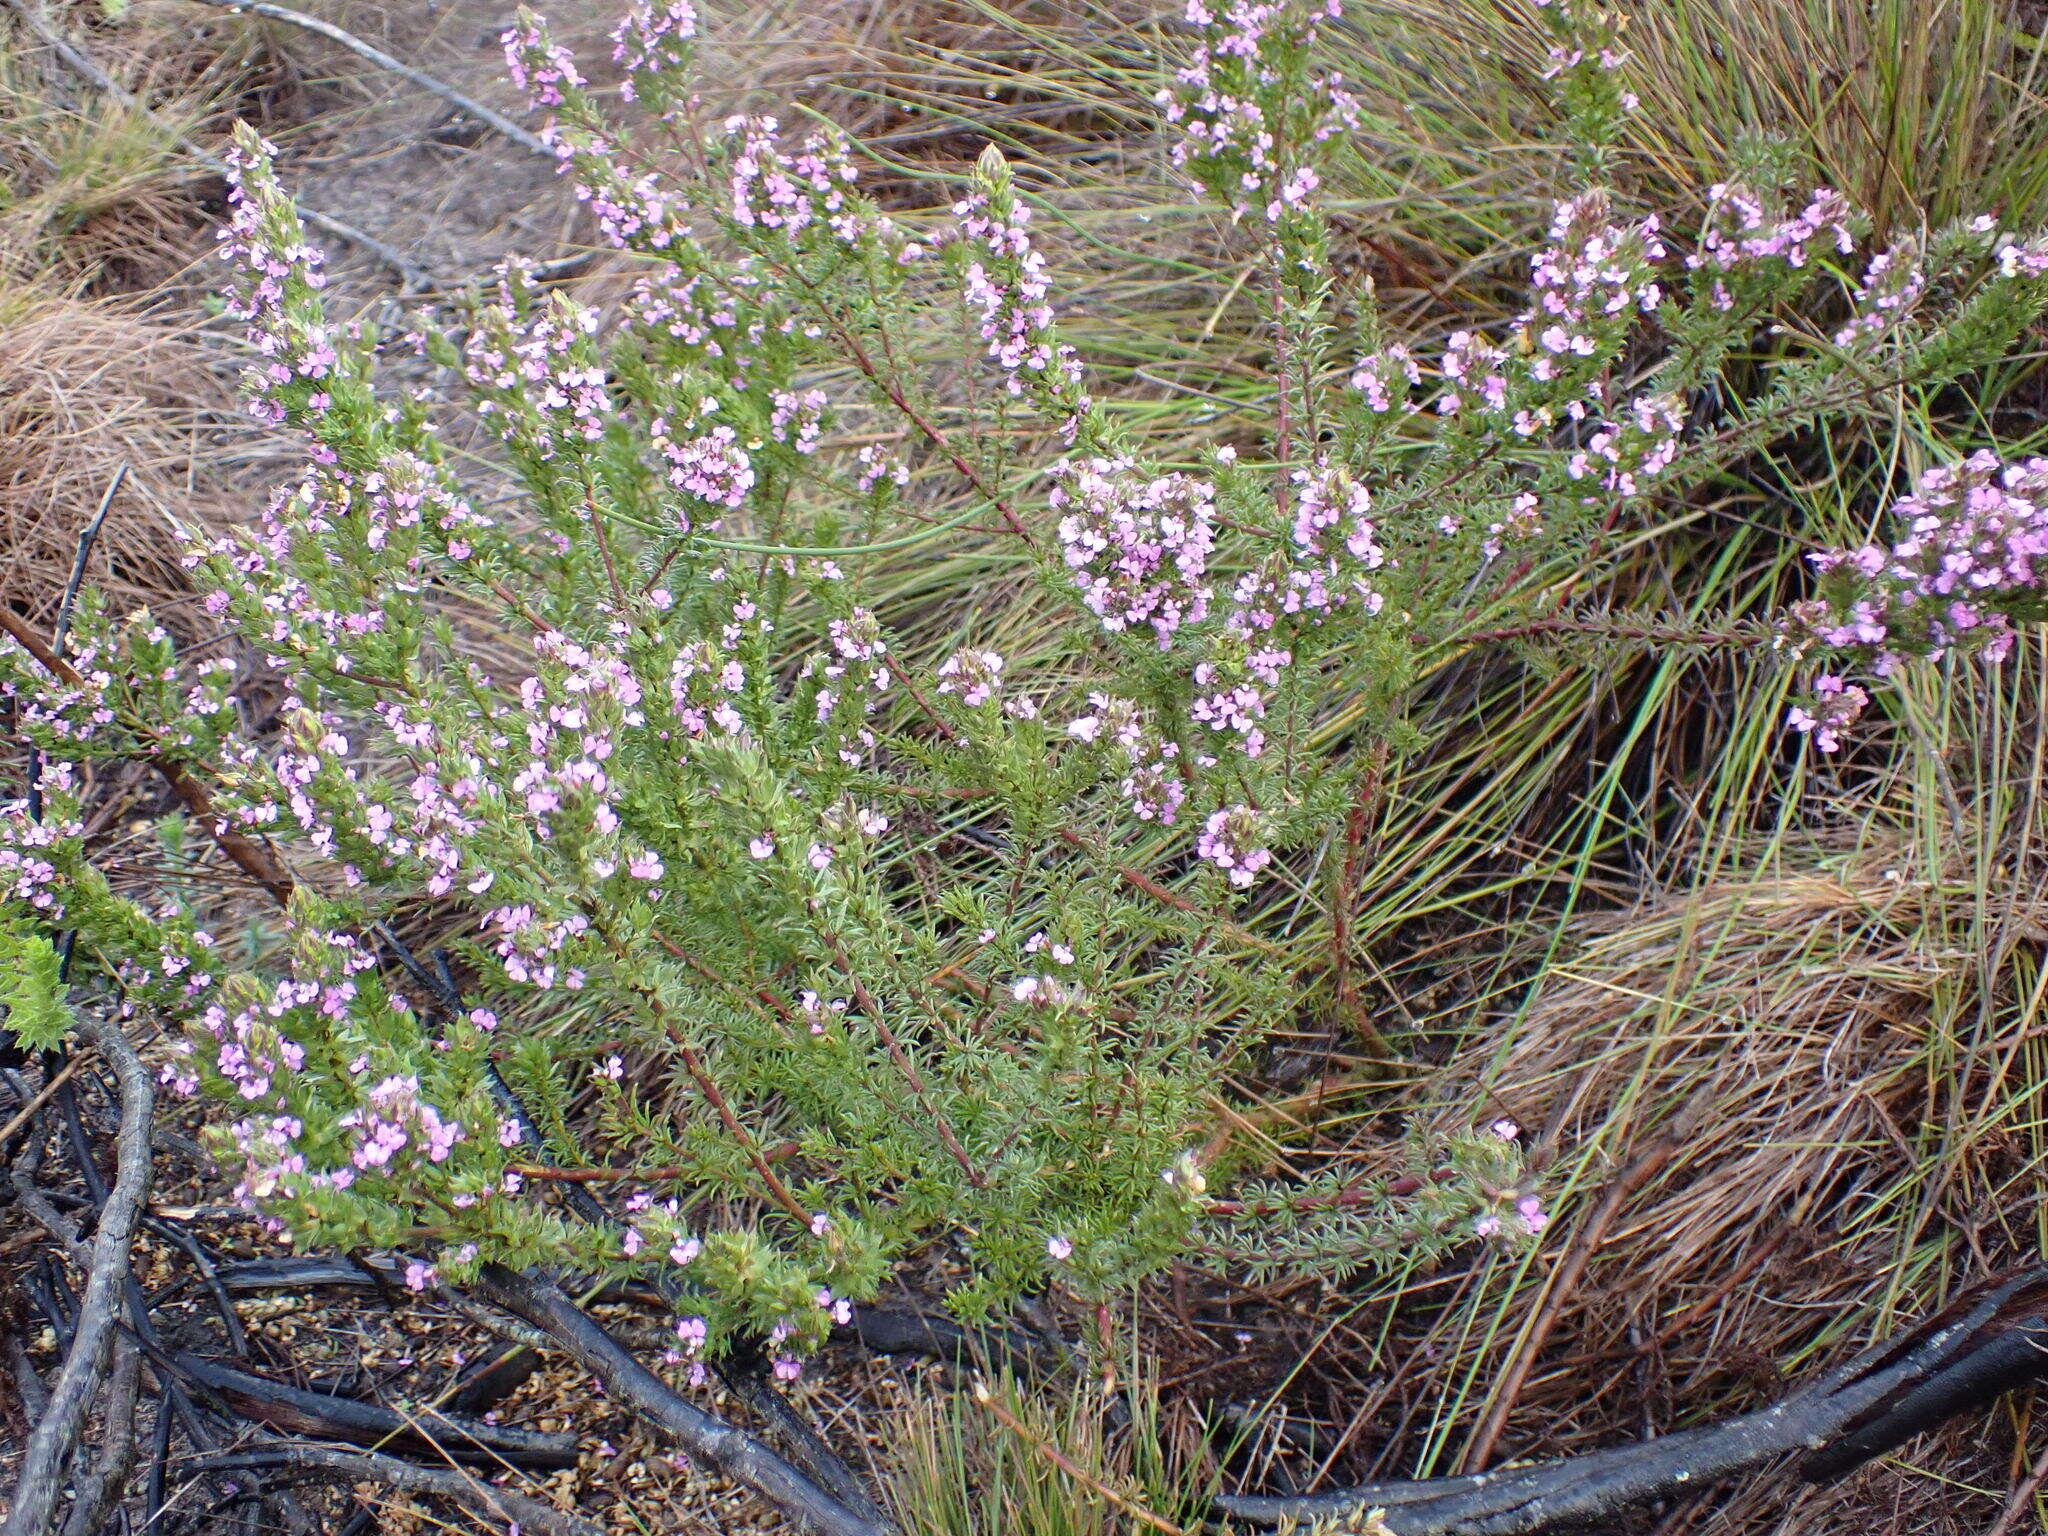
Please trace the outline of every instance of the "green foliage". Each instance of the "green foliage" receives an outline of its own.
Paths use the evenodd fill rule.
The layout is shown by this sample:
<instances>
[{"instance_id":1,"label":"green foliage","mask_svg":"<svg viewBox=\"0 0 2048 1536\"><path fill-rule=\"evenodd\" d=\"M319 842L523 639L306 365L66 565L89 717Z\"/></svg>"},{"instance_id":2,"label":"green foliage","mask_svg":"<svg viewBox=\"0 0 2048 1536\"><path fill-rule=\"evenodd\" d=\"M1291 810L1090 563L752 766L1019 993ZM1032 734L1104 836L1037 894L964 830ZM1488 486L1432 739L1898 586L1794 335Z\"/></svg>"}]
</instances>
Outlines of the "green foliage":
<instances>
[{"instance_id":1,"label":"green foliage","mask_svg":"<svg viewBox=\"0 0 2048 1536\"><path fill-rule=\"evenodd\" d=\"M22 918L9 914L0 924L0 1007L4 1007L6 1027L26 1049L51 1050L61 1042L70 1025L58 952L45 934L28 927Z\"/></svg>"},{"instance_id":2,"label":"green foliage","mask_svg":"<svg viewBox=\"0 0 2048 1536\"><path fill-rule=\"evenodd\" d=\"M1763 650L1769 632L1704 616L1582 611L1657 508L1792 428L1860 420L1902 377L1930 389L2004 356L2045 301L2038 247L1977 221L1849 271L1856 211L1762 175L1729 187L1688 242L1592 185L1559 206L1518 320L1418 357L1336 284L1318 185L1354 105L1315 65L1328 17L1299 7L1207 18L1158 74L1165 150L1235 221L1227 258L1261 305L1262 375L1198 457L1154 452L1137 389L1098 399L1032 223L1031 169L985 154L951 208L885 210L858 194L858 145L752 118L697 122L678 12L638 8L622 33L650 124L615 124L535 22L510 35L512 67L635 277L612 316L514 262L466 306L386 337L331 322L316 258L252 135L237 148L232 241L257 414L305 438L310 463L245 537L194 544L209 611L290 688L274 737L244 729L226 662L182 663L151 618L82 613L75 682L0 651L25 738L65 768L139 757L207 781L206 835L271 839L299 876L275 952L229 962L185 892L146 906L115 895L87 861L75 777L53 778L47 824L8 823L22 920L72 927L140 1007L184 1028L172 1082L235 1106L222 1143L276 1230L302 1243L414 1250L414 1283L495 1260L619 1272L664 1262L690 1277L680 1354L764 1335L790 1362L909 1253L944 1242L969 1260L953 1305L973 1315L1054 1283L1100 1298L1193 1251L1342 1274L1542 1229L1512 1128L1415 1144L1399 1168L1217 1188L1245 1173L1211 1119L1305 1012L1382 1058L1393 1047L1359 1000L1375 823L1428 757L1459 759L1431 699L1452 658L1513 644L1557 665L1615 643ZM1607 21L1558 7L1562 146L1597 173L1631 108L1606 63ZM457 917L466 999L415 989L380 961L377 925L424 898ZM991 612L900 580L907 562L1001 573L1045 615L1043 638L998 650ZM623 1235L581 1226L537 1191L542 1157L638 1175ZM1851 324L1758 343L1769 316L1806 301L1846 308ZM394 390L387 359L403 349L439 369L431 389ZM483 454L443 446L465 421L489 429ZM525 677L479 659L509 637Z\"/></svg>"}]
</instances>

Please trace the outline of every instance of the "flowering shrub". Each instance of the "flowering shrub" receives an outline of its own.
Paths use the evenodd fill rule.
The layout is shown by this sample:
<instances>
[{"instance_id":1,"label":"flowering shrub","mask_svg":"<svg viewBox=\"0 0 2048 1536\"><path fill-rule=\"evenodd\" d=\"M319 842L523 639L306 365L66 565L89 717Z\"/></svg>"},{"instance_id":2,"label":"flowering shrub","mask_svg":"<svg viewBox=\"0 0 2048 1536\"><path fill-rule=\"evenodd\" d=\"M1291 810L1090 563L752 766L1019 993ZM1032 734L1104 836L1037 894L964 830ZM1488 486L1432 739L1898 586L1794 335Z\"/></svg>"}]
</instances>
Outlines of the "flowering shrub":
<instances>
[{"instance_id":1,"label":"flowering shrub","mask_svg":"<svg viewBox=\"0 0 2048 1536\"><path fill-rule=\"evenodd\" d=\"M1943 380L2002 352L2045 300L2037 250L1978 224L1843 270L1857 221L1835 196L1731 181L1685 240L1591 186L1561 203L1514 325L1458 331L1426 358L1333 304L1317 148L1346 125L1348 97L1311 63L1338 5L1194 3L1158 102L1169 160L1216 196L1271 296L1272 396L1197 462L1155 462L1090 388L1086 360L1060 330L1058 269L1034 237L1034 202L992 152L948 210L890 214L861 197L857 144L754 117L704 124L688 87L689 7L638 0L614 36L645 130L616 124L538 22L512 27L506 59L605 238L633 265L628 297L601 313L513 262L465 308L389 337L328 319L319 263L253 135L240 138L224 252L249 343L251 408L305 443L308 465L243 536L194 543L205 606L290 692L274 734L246 729L226 662L182 659L153 619L86 612L61 668L15 644L0 661L41 785L0 817L14 1028L43 1041L63 1027L49 933L69 929L118 981L123 1006L178 1031L168 1082L224 1099L239 1190L291 1241L406 1251L417 1287L496 1261L681 1272L677 1361L760 1337L788 1371L904 1254L945 1241L969 1261L954 1302L967 1312L1051 1283L1098 1295L1194 1249L1339 1269L1450 1242L1533 1237L1546 1220L1508 1126L1414 1153L1418 1176L1244 1185L1221 1199L1205 1127L1229 1073L1324 996L1349 954L1302 974L1269 962L1289 911L1354 905L1355 829L1387 755L1420 749L1414 686L1431 662L1494 632L1556 622L1643 507L1787 429L1859 410L1876 380ZM1971 464L1923 487L1914 541L1840 560L1796 635L1873 658L1953 644L2031 584L2040 472ZM208 932L198 890L123 898L90 862L82 770L115 758L152 761L190 791L162 835L267 840L293 867L281 945L263 955ZM942 644L887 584L906 555L997 550L1030 572L1061 640L1028 660L1003 654L976 616ZM1557 80L1587 153L1629 104L1607 23L1555 5ZM466 997L395 974L375 934L385 915L423 901L463 934ZM1827 283L1854 317L1783 352L1738 396L1722 369L1779 304ZM618 1227L585 1227L545 1194L556 1162L623 1180ZM411 348L441 370L435 391L380 384L380 358ZM523 675L497 676L464 635L517 636ZM462 410L495 440L483 458L442 445ZM986 391L917 362L948 342Z\"/></svg>"},{"instance_id":2,"label":"flowering shrub","mask_svg":"<svg viewBox=\"0 0 2048 1536\"><path fill-rule=\"evenodd\" d=\"M2036 620L2048 615L2048 460L2035 458L2010 466L1981 451L1958 465L1938 467L1923 474L1916 490L1889 509L1901 533L1893 544L1820 552L1811 558L1820 579L1821 594L1794 607L1783 628L1801 649L1817 646L1832 654L1836 668L1858 668L1877 678L1889 677L1907 657L1937 658L1958 648L2001 659L2014 641L2013 619ZM1792 708L1791 725L1831 752L1869 704L1868 692L1831 669L1814 678L1808 699Z\"/></svg>"}]
</instances>

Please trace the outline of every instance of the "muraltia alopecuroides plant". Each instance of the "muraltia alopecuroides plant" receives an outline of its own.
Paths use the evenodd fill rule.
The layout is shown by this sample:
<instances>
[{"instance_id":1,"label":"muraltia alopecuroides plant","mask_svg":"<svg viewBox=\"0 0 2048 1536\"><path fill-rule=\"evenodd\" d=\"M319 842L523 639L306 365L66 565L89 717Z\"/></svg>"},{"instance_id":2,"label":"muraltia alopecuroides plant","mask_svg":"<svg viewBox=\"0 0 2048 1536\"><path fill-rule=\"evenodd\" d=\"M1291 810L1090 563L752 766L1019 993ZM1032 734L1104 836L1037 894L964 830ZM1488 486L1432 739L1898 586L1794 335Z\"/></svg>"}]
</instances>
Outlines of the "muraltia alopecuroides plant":
<instances>
[{"instance_id":1,"label":"muraltia alopecuroides plant","mask_svg":"<svg viewBox=\"0 0 2048 1536\"><path fill-rule=\"evenodd\" d=\"M38 1042L62 1033L65 1002L50 935L73 932L129 1010L177 1036L167 1080L220 1098L239 1191L290 1241L405 1252L411 1284L461 1280L484 1260L680 1276L677 1360L760 1339L788 1372L904 1255L944 1246L963 1313L1052 1285L1097 1297L1193 1250L1339 1271L1451 1242L1528 1239L1545 1223L1507 1124L1416 1153L1426 1178L1242 1184L1219 1199L1206 1129L1232 1070L1331 983L1269 962L1288 913L1357 903L1354 815L1389 756L1423 747L1410 699L1423 668L1485 634L1544 632L1572 587L1590 587L1641 510L1795 425L1852 413L1898 379L1941 380L2000 354L2043 305L2043 248L1979 222L1850 266L1859 221L1834 195L1731 181L1683 239L1591 185L1559 204L1518 322L1420 356L1332 302L1321 156L1353 108L1313 64L1339 6L1192 4L1156 101L1168 161L1213 196L1270 307L1271 393L1198 461L1155 463L1092 389L1017 172L991 151L948 208L889 214L861 196L857 143L752 116L706 123L690 90L690 8L638 3L613 35L640 128L617 124L537 21L506 34L507 63L633 285L600 312L515 261L465 308L388 337L329 320L315 253L252 134L233 151L230 311L248 330L252 408L306 445L308 464L245 535L194 543L206 612L290 693L273 734L245 729L230 660L183 657L153 618L84 611L63 673L10 646L4 676L39 782L0 819L13 1026ZM1925 619L1955 549L1998 544L1997 580L1972 598L1978 616L2031 602L2038 470L1969 463L1922 489L1910 547L1844 556L1778 640L1876 657L1951 642L1961 618ZM140 756L206 786L205 815L163 832L264 839L295 871L278 944L211 935L194 892L120 897L91 861L79 788L91 764ZM973 630L936 648L883 581L915 551L1021 563L1061 637L1023 661ZM1612 24L1558 3L1554 70L1589 172L1629 99ZM375 936L384 915L423 903L460 934L464 995L400 984ZM1842 290L1852 318L1783 349L1738 400L1721 373L1766 318L1822 284ZM584 1226L546 1195L548 1163L619 1171L615 1226ZM379 383L380 356L423 352L441 382L408 392ZM494 674L464 635L516 636L523 666ZM444 422L487 427L486 453L445 449Z\"/></svg>"}]
</instances>

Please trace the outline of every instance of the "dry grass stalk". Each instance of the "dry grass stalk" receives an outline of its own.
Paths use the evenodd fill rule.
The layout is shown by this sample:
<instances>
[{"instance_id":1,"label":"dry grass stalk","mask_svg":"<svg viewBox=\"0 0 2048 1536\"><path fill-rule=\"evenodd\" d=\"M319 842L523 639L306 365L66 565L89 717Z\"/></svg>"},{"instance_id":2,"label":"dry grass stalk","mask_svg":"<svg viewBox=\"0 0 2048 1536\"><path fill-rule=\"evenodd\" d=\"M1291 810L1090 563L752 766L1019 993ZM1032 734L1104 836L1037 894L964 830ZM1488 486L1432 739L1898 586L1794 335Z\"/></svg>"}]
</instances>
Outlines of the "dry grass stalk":
<instances>
[{"instance_id":1,"label":"dry grass stalk","mask_svg":"<svg viewBox=\"0 0 2048 1536\"><path fill-rule=\"evenodd\" d=\"M187 591L169 518L191 521L217 512L220 493L211 477L227 395L188 337L113 305L33 286L0 291L0 599L37 620L52 613L72 565L80 531L124 464L129 473L112 501L93 580L117 604L163 605Z\"/></svg>"}]
</instances>

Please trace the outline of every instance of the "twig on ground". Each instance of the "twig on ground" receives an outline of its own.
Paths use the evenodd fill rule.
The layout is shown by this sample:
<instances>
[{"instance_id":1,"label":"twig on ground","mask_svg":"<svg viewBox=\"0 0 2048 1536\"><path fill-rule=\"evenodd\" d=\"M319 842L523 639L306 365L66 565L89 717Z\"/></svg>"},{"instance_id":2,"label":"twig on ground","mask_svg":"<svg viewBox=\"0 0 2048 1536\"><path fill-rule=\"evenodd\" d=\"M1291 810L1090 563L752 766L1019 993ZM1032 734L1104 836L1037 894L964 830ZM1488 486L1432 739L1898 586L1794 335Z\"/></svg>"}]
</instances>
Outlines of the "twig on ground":
<instances>
[{"instance_id":1,"label":"twig on ground","mask_svg":"<svg viewBox=\"0 0 2048 1536\"><path fill-rule=\"evenodd\" d=\"M136 1412L141 1374L141 1351L133 1341L120 1337L115 1344L116 1357L102 1414L103 1438L97 1463L87 1477L81 1479L69 1514L62 1527L63 1536L97 1536L108 1513L123 1497L134 1461Z\"/></svg>"},{"instance_id":2,"label":"twig on ground","mask_svg":"<svg viewBox=\"0 0 2048 1536\"><path fill-rule=\"evenodd\" d=\"M29 1101L0 1128L0 1145L3 1145L28 1123L71 1077L79 1068L82 1058L74 1056L58 1072L51 1076Z\"/></svg>"},{"instance_id":3,"label":"twig on ground","mask_svg":"<svg viewBox=\"0 0 2048 1536\"><path fill-rule=\"evenodd\" d=\"M2044 1481L2048 1481L2048 1447L2044 1447L2027 1473L2014 1488L1993 1525L1986 1530L1985 1536L2007 1536L2015 1527L2030 1501Z\"/></svg>"},{"instance_id":4,"label":"twig on ground","mask_svg":"<svg viewBox=\"0 0 2048 1536\"><path fill-rule=\"evenodd\" d=\"M256 1469L341 1480L377 1482L406 1492L434 1494L450 1498L545 1536L602 1536L602 1529L594 1522L509 1489L489 1485L462 1471L423 1467L381 1454L290 1442L269 1442L242 1450L196 1458L186 1463L186 1470L204 1474Z\"/></svg>"},{"instance_id":5,"label":"twig on ground","mask_svg":"<svg viewBox=\"0 0 2048 1536\"><path fill-rule=\"evenodd\" d=\"M553 1339L542 1330L475 1301L452 1286L442 1285L436 1289L440 1298L472 1323L499 1338L529 1349L543 1349L552 1347Z\"/></svg>"},{"instance_id":6,"label":"twig on ground","mask_svg":"<svg viewBox=\"0 0 2048 1536\"><path fill-rule=\"evenodd\" d=\"M435 77L411 66L329 21L262 0L190 0L196 3L272 19L328 39L384 70L396 74L443 99L468 116L531 153L555 162L557 154L537 135Z\"/></svg>"},{"instance_id":7,"label":"twig on ground","mask_svg":"<svg viewBox=\"0 0 2048 1536\"><path fill-rule=\"evenodd\" d=\"M694 1460L750 1487L803 1527L826 1536L895 1536L893 1527L853 1511L753 1436L706 1413L683 1398L634 1357L552 1283L493 1264L485 1265L478 1288L490 1301L546 1331L561 1348L598 1379L613 1397L670 1434Z\"/></svg>"},{"instance_id":8,"label":"twig on ground","mask_svg":"<svg viewBox=\"0 0 2048 1536\"><path fill-rule=\"evenodd\" d=\"M130 1273L131 1243L150 1180L150 1122L154 1103L150 1078L138 1055L117 1026L81 1016L74 1026L114 1068L120 1087L121 1110L115 1183L99 1214L72 1344L49 1392L49 1404L30 1434L3 1536L42 1536L51 1528L70 1455L79 1443L83 1424L105 1370L117 1327L117 1313Z\"/></svg>"},{"instance_id":9,"label":"twig on ground","mask_svg":"<svg viewBox=\"0 0 2048 1536\"><path fill-rule=\"evenodd\" d=\"M144 1227L155 1236L177 1247L191 1259L199 1271L227 1335L230 1351L239 1358L247 1359L251 1352L246 1332L220 1275L220 1267L202 1244L171 1222L153 1215L144 1215Z\"/></svg>"},{"instance_id":10,"label":"twig on ground","mask_svg":"<svg viewBox=\"0 0 2048 1536\"><path fill-rule=\"evenodd\" d=\"M38 1422L47 1411L47 1395L42 1382L29 1360L18 1336L10 1332L0 1344L0 1354L4 1354L6 1366L21 1401L22 1407L30 1424Z\"/></svg>"},{"instance_id":11,"label":"twig on ground","mask_svg":"<svg viewBox=\"0 0 2048 1536\"><path fill-rule=\"evenodd\" d=\"M547 1433L484 1424L428 1410L401 1413L378 1405L307 1390L176 1352L162 1354L161 1365L245 1418L283 1432L432 1456L553 1469L575 1465L579 1445L573 1433Z\"/></svg>"},{"instance_id":12,"label":"twig on ground","mask_svg":"<svg viewBox=\"0 0 2048 1536\"><path fill-rule=\"evenodd\" d=\"M76 544L73 564L61 597L53 632L52 648L61 654L65 648L76 601L93 552L117 494L128 476L130 466L124 461L110 479L87 526L82 530Z\"/></svg>"},{"instance_id":13,"label":"twig on ground","mask_svg":"<svg viewBox=\"0 0 2048 1536\"><path fill-rule=\"evenodd\" d=\"M93 60L53 29L28 0L0 0L23 24L68 67L89 84L150 121L161 123L145 102L124 87ZM430 276L391 246L340 219L300 204L297 212L305 222L363 249L397 274L406 292L432 287ZM168 131L173 141L214 174L226 174L226 163L186 136Z\"/></svg>"},{"instance_id":14,"label":"twig on ground","mask_svg":"<svg viewBox=\"0 0 2048 1536\"><path fill-rule=\"evenodd\" d=\"M1514 1536L1601 1523L1651 1500L1689 1492L1798 1452L1808 1453L1799 1473L1810 1480L1835 1478L1966 1408L1982 1405L2021 1380L2048 1375L2048 1267L1989 1283L1894 1341L1878 1346L1766 1409L1715 1424L1565 1460L1416 1482L1383 1483L1298 1497L1225 1496L1214 1501L1219 1515L1255 1524L1276 1525L1345 1518L1379 1507L1393 1536Z\"/></svg>"},{"instance_id":15,"label":"twig on ground","mask_svg":"<svg viewBox=\"0 0 2048 1536\"><path fill-rule=\"evenodd\" d=\"M761 1420L789 1458L830 1495L856 1514L886 1526L887 1517L876 1505L852 1471L839 1458L820 1432L789 1403L766 1377L766 1364L757 1354L746 1360L721 1363L718 1374L729 1390Z\"/></svg>"}]
</instances>

